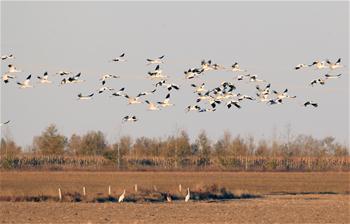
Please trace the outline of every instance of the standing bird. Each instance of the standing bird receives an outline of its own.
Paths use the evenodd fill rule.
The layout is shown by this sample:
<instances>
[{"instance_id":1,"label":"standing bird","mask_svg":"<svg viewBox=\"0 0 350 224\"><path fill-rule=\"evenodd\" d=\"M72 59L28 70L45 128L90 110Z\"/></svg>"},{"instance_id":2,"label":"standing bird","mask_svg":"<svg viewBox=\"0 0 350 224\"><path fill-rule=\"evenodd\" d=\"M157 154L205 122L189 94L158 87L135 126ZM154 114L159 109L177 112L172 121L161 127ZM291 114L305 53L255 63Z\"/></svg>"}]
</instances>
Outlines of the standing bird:
<instances>
[{"instance_id":1,"label":"standing bird","mask_svg":"<svg viewBox=\"0 0 350 224\"><path fill-rule=\"evenodd\" d=\"M163 55L159 57L154 59L146 59L148 63L147 64L147 65L156 64L162 64L163 63L162 59L166 56L164 55Z\"/></svg>"},{"instance_id":2,"label":"standing bird","mask_svg":"<svg viewBox=\"0 0 350 224\"><path fill-rule=\"evenodd\" d=\"M187 194L185 198L185 202L188 202L190 199L190 191L188 187L187 189Z\"/></svg>"},{"instance_id":3,"label":"standing bird","mask_svg":"<svg viewBox=\"0 0 350 224\"><path fill-rule=\"evenodd\" d=\"M24 82L20 83L22 82L17 82L17 83L20 87L20 88L24 89L25 88L30 88L34 87L30 85L30 83L31 75L29 75Z\"/></svg>"},{"instance_id":4,"label":"standing bird","mask_svg":"<svg viewBox=\"0 0 350 224\"><path fill-rule=\"evenodd\" d=\"M49 80L48 79L48 72L45 72L41 78L41 76L37 76L37 77L40 81L40 83L45 84L49 84L53 82Z\"/></svg>"},{"instance_id":5,"label":"standing bird","mask_svg":"<svg viewBox=\"0 0 350 224\"><path fill-rule=\"evenodd\" d=\"M115 62L126 62L126 59L123 57L125 57L125 53L123 53L118 57L114 58L110 61Z\"/></svg>"},{"instance_id":6,"label":"standing bird","mask_svg":"<svg viewBox=\"0 0 350 224\"><path fill-rule=\"evenodd\" d=\"M125 197L126 190L124 189L123 193L119 196L118 201L120 203L124 201Z\"/></svg>"}]
</instances>

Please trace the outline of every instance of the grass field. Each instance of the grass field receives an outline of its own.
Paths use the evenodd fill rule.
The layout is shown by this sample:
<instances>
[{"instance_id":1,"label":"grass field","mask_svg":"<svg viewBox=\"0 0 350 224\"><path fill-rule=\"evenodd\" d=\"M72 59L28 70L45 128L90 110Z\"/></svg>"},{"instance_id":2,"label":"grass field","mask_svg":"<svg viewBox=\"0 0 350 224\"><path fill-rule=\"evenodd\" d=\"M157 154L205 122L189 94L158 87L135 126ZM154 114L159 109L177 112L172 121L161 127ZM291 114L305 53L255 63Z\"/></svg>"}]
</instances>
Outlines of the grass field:
<instances>
[{"instance_id":1,"label":"grass field","mask_svg":"<svg viewBox=\"0 0 350 224\"><path fill-rule=\"evenodd\" d=\"M64 192L81 192L84 185L90 198L99 194L107 195L109 184L112 189L112 195L117 196L126 188L126 194L134 192L134 183L140 188L153 189L155 185L159 191L176 192L181 195L185 195L185 190L178 192L178 185L181 184L183 188L197 189L214 184L228 189L233 192L247 192L262 196L261 198L249 199L244 199L216 202L207 201L184 203L183 200L170 203L93 203L43 202L39 203L31 202L0 202L1 210L0 221L4 223L93 223L165 223L235 223L250 222L269 223L274 222L325 223L349 223L350 200L350 173L346 172L292 173L252 172L101 172L0 172L1 191L0 196L49 195L56 196L59 187Z\"/></svg>"}]
</instances>

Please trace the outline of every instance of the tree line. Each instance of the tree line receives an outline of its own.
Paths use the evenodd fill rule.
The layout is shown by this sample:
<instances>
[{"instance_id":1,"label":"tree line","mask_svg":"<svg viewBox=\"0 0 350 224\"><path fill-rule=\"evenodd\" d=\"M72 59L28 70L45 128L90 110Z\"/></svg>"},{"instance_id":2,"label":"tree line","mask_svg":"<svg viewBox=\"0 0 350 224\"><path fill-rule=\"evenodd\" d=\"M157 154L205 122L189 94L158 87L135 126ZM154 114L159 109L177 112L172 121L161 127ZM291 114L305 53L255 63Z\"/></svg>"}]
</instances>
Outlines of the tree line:
<instances>
[{"instance_id":1,"label":"tree line","mask_svg":"<svg viewBox=\"0 0 350 224\"><path fill-rule=\"evenodd\" d=\"M231 166L240 163L241 158L297 158L310 157L314 158L345 157L349 157L349 150L346 146L336 142L334 137L327 137L319 139L306 135L288 136L288 141L264 140L264 139L257 141L252 137L233 136L228 132L224 132L222 137L215 141L209 138L204 130L199 133L195 140L191 142L190 138L186 131L182 130L178 134L162 138L139 137L134 139L129 136L123 136L113 143L109 143L106 139L105 135L100 131L90 131L82 135L73 134L68 138L60 133L54 124L47 127L39 136L35 136L29 151L25 151L10 138L2 137L0 148L1 160L26 156L73 157L99 157L105 160L104 164L112 164L119 168L128 168L135 163L137 165L169 166L173 168L180 168L192 164L191 166L209 166L215 163L223 165L228 158L240 158L235 162L231 162ZM241 164L244 168L248 164L247 160L245 165Z\"/></svg>"}]
</instances>

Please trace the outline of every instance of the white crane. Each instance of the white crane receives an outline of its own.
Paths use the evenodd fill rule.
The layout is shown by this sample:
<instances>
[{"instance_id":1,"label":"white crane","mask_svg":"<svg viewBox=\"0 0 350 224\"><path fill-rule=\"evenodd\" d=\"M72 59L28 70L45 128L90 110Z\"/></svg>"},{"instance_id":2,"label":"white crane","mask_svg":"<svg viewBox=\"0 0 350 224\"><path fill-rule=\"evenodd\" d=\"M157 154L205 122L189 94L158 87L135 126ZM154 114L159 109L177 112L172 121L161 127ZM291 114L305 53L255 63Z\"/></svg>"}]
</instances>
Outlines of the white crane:
<instances>
[{"instance_id":1,"label":"white crane","mask_svg":"<svg viewBox=\"0 0 350 224\"><path fill-rule=\"evenodd\" d=\"M118 201L120 203L124 201L125 197L126 190L124 189L123 193L119 196Z\"/></svg>"},{"instance_id":2,"label":"white crane","mask_svg":"<svg viewBox=\"0 0 350 224\"><path fill-rule=\"evenodd\" d=\"M188 202L190 199L190 191L188 187L187 189L187 195L185 197L185 202Z\"/></svg>"}]
</instances>

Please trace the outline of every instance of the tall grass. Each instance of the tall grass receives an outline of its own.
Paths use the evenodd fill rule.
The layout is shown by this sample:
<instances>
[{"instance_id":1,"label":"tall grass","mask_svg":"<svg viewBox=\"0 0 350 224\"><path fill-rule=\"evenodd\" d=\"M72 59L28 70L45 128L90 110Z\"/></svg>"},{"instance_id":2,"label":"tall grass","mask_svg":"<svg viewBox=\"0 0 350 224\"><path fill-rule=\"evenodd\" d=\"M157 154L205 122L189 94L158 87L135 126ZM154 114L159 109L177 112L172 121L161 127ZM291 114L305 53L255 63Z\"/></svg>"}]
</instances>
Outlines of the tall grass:
<instances>
[{"instance_id":1,"label":"tall grass","mask_svg":"<svg viewBox=\"0 0 350 224\"><path fill-rule=\"evenodd\" d=\"M262 156L231 156L221 157L213 156L206 158L204 163L202 157L196 156L191 156L178 159L170 157L144 157L126 156L121 159L118 164L114 161L101 156L54 156L32 155L21 155L17 156L1 156L0 161L0 169L13 170L96 170L185 170L210 170L245 171L338 171L350 171L350 156L339 157L331 156L305 157L284 157Z\"/></svg>"}]
</instances>

